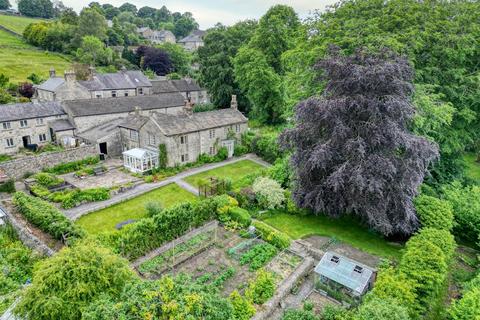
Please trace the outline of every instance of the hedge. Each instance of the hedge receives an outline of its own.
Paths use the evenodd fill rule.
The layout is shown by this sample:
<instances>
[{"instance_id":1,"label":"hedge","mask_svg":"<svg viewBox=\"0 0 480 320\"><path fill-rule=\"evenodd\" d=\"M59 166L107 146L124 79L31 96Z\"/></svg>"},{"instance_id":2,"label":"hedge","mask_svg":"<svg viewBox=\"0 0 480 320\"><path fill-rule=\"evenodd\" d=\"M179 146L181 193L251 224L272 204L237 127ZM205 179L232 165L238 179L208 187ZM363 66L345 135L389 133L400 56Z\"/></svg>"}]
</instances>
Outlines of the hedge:
<instances>
[{"instance_id":1,"label":"hedge","mask_svg":"<svg viewBox=\"0 0 480 320\"><path fill-rule=\"evenodd\" d=\"M232 220L236 221L237 222L245 228L251 225L252 219L248 211L244 209L237 207L233 207L229 209L229 214Z\"/></svg>"},{"instance_id":2,"label":"hedge","mask_svg":"<svg viewBox=\"0 0 480 320\"><path fill-rule=\"evenodd\" d=\"M66 163L62 163L57 165L50 168L44 168L42 171L55 174L64 174L80 170L84 168L85 166L99 163L99 157L93 156L92 157L88 157L84 159L76 161Z\"/></svg>"},{"instance_id":3,"label":"hedge","mask_svg":"<svg viewBox=\"0 0 480 320\"><path fill-rule=\"evenodd\" d=\"M64 234L70 238L81 238L84 234L82 229L75 225L56 208L44 200L28 195L22 192L16 192L13 198L13 203L21 214L31 223L56 239L61 240Z\"/></svg>"},{"instance_id":4,"label":"hedge","mask_svg":"<svg viewBox=\"0 0 480 320\"><path fill-rule=\"evenodd\" d=\"M430 227L451 231L453 227L454 214L452 205L448 201L439 199L434 197L422 194L416 198L414 202L418 217L423 228Z\"/></svg>"},{"instance_id":5,"label":"hedge","mask_svg":"<svg viewBox=\"0 0 480 320\"><path fill-rule=\"evenodd\" d=\"M15 183L13 179L10 179L5 182L0 184L0 192L10 193L14 193L16 191L15 184Z\"/></svg>"},{"instance_id":6,"label":"hedge","mask_svg":"<svg viewBox=\"0 0 480 320\"><path fill-rule=\"evenodd\" d=\"M282 250L290 246L291 239L287 235L277 230L265 223L257 220L252 223L263 240L273 245Z\"/></svg>"},{"instance_id":7,"label":"hedge","mask_svg":"<svg viewBox=\"0 0 480 320\"><path fill-rule=\"evenodd\" d=\"M461 320L480 319L480 273L467 287L463 294L461 298L453 302L448 311L449 315L449 319L456 320Z\"/></svg>"}]
</instances>

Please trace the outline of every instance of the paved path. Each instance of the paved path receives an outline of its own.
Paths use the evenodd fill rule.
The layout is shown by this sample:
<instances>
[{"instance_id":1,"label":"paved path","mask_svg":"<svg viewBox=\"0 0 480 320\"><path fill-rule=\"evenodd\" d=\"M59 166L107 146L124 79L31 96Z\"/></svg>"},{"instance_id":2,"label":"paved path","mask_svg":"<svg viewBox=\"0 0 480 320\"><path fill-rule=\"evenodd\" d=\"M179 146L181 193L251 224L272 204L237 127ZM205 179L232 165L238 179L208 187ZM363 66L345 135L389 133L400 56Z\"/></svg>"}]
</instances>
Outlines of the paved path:
<instances>
[{"instance_id":1,"label":"paved path","mask_svg":"<svg viewBox=\"0 0 480 320\"><path fill-rule=\"evenodd\" d=\"M221 162L209 164L199 167L190 169L168 178L160 182L147 184L148 183L141 184L134 188L123 193L112 196L111 198L105 201L87 203L68 210L63 210L64 214L71 220L76 220L82 216L87 214L113 205L139 196L150 191L167 185L172 183L176 183L183 188L190 192L198 194L198 190L181 179L200 173L244 160L251 160L264 166L268 166L270 165L253 154L248 154L240 157L231 158Z\"/></svg>"}]
</instances>

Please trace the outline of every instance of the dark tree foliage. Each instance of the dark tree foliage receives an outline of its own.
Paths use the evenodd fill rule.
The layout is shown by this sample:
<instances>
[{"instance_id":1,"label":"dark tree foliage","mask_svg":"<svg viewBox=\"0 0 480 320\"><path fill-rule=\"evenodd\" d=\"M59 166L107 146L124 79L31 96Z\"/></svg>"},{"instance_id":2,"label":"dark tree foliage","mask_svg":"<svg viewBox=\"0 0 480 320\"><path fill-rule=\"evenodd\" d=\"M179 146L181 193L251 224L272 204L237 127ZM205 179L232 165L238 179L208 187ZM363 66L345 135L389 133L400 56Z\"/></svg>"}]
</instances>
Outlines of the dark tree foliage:
<instances>
[{"instance_id":1,"label":"dark tree foliage","mask_svg":"<svg viewBox=\"0 0 480 320\"><path fill-rule=\"evenodd\" d=\"M170 58L168 54L164 51L160 49L152 47L144 46L140 46L137 50L137 57L139 58L141 66L144 70L149 69L155 72L157 75L164 76L168 74L173 70L173 66Z\"/></svg>"},{"instance_id":2,"label":"dark tree foliage","mask_svg":"<svg viewBox=\"0 0 480 320\"><path fill-rule=\"evenodd\" d=\"M312 97L298 104L295 112L296 126L284 132L280 138L283 148L293 148L292 164L297 175L293 196L298 206L335 217L350 213L359 216L372 227L385 235L398 234L412 234L419 226L412 200L424 178L428 165L438 157L438 148L427 140L411 134L407 128L414 114L414 109L411 102L413 70L407 60L386 50L376 54L369 54L360 50L348 57L341 56L336 48L331 50L329 57L318 62L317 67L324 71L324 76L328 80L323 97Z\"/></svg>"},{"instance_id":3,"label":"dark tree foliage","mask_svg":"<svg viewBox=\"0 0 480 320\"><path fill-rule=\"evenodd\" d=\"M32 17L48 18L52 18L54 16L54 12L53 3L49 0L18 0L18 9L21 14Z\"/></svg>"},{"instance_id":4,"label":"dark tree foliage","mask_svg":"<svg viewBox=\"0 0 480 320\"><path fill-rule=\"evenodd\" d=\"M10 2L8 1L10 0L0 0L0 10L5 10L10 8L11 6Z\"/></svg>"},{"instance_id":5,"label":"dark tree foliage","mask_svg":"<svg viewBox=\"0 0 480 320\"><path fill-rule=\"evenodd\" d=\"M21 83L18 88L18 91L20 95L27 98L31 98L33 96L34 92L33 84L28 82L23 82L25 83Z\"/></svg>"}]
</instances>

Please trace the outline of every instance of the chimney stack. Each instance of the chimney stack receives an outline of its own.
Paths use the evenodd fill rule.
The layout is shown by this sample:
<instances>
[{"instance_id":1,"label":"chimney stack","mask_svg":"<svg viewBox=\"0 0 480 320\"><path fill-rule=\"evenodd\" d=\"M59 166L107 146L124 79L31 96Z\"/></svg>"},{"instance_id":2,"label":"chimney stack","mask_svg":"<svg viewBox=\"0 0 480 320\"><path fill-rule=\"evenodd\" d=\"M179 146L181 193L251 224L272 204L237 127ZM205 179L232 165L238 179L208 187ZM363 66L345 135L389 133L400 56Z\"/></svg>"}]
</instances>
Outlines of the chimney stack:
<instances>
[{"instance_id":1,"label":"chimney stack","mask_svg":"<svg viewBox=\"0 0 480 320\"><path fill-rule=\"evenodd\" d=\"M135 116L139 116L140 114L141 108L139 106L135 106L134 110L135 108Z\"/></svg>"},{"instance_id":2,"label":"chimney stack","mask_svg":"<svg viewBox=\"0 0 480 320\"><path fill-rule=\"evenodd\" d=\"M68 83L74 82L76 79L76 75L74 71L65 71L64 76L65 81Z\"/></svg>"},{"instance_id":3,"label":"chimney stack","mask_svg":"<svg viewBox=\"0 0 480 320\"><path fill-rule=\"evenodd\" d=\"M236 110L238 110L238 106L237 97L236 95L232 95L231 101L231 105L230 108Z\"/></svg>"},{"instance_id":4,"label":"chimney stack","mask_svg":"<svg viewBox=\"0 0 480 320\"><path fill-rule=\"evenodd\" d=\"M194 115L193 114L193 107L189 99L187 99L186 101L185 99L185 104L183 108L184 109L184 113L188 116Z\"/></svg>"},{"instance_id":5,"label":"chimney stack","mask_svg":"<svg viewBox=\"0 0 480 320\"><path fill-rule=\"evenodd\" d=\"M94 77L96 72L95 67L91 66L88 68L89 74L89 80L93 80L93 76Z\"/></svg>"},{"instance_id":6,"label":"chimney stack","mask_svg":"<svg viewBox=\"0 0 480 320\"><path fill-rule=\"evenodd\" d=\"M56 76L56 72L54 68L52 67L49 72L50 78L54 78Z\"/></svg>"}]
</instances>

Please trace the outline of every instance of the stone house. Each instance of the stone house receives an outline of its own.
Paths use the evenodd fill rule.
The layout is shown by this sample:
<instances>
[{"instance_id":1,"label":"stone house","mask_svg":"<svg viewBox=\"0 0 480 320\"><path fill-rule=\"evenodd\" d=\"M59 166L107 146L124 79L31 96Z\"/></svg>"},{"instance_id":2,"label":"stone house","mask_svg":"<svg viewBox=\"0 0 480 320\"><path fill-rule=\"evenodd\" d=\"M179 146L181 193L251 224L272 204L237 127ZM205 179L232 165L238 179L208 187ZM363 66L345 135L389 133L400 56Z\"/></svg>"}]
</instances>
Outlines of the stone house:
<instances>
[{"instance_id":1,"label":"stone house","mask_svg":"<svg viewBox=\"0 0 480 320\"><path fill-rule=\"evenodd\" d=\"M177 80L151 80L152 86L152 94L164 94L168 93L179 92L185 99L190 100L191 104L196 104L209 103L210 99L208 93L206 89L199 86L197 82L193 79L189 78Z\"/></svg>"},{"instance_id":2,"label":"stone house","mask_svg":"<svg viewBox=\"0 0 480 320\"><path fill-rule=\"evenodd\" d=\"M34 101L60 101L86 99L92 99L116 97L133 96L150 95L151 91L152 85L148 78L140 71L130 70L122 70L116 73L97 74L94 68L90 68L90 72L89 79L84 81L77 80L74 71L69 71L65 72L64 77L57 77L54 69L50 69L50 78L41 84L35 87Z\"/></svg>"},{"instance_id":3,"label":"stone house","mask_svg":"<svg viewBox=\"0 0 480 320\"><path fill-rule=\"evenodd\" d=\"M195 30L189 35L178 41L178 43L182 45L186 50L190 51L194 51L198 49L200 47L204 45L204 43L203 38L206 32L201 30Z\"/></svg>"},{"instance_id":4,"label":"stone house","mask_svg":"<svg viewBox=\"0 0 480 320\"><path fill-rule=\"evenodd\" d=\"M13 154L26 147L31 144L42 145L52 141L52 135L54 135L52 128L60 122L66 120L68 117L63 108L58 102L40 102L38 103L24 103L0 105L0 154ZM63 135L73 135L73 129L59 128Z\"/></svg>"},{"instance_id":5,"label":"stone house","mask_svg":"<svg viewBox=\"0 0 480 320\"><path fill-rule=\"evenodd\" d=\"M132 149L142 149L158 153L160 143L166 145L167 165L172 166L196 161L200 154L215 155L221 147L226 147L230 156L233 156L235 142L248 128L248 120L237 108L236 97L233 96L231 108L204 112L193 113L191 104L187 101L183 112L179 114L169 114L157 112L151 112L148 116L142 115L139 111L125 118L123 122L119 125L121 142L124 153Z\"/></svg>"},{"instance_id":6,"label":"stone house","mask_svg":"<svg viewBox=\"0 0 480 320\"><path fill-rule=\"evenodd\" d=\"M141 27L143 28L138 28L137 31L142 37L148 40L154 44L172 43L176 43L176 38L174 34L170 31L168 30L153 30L147 27Z\"/></svg>"}]
</instances>

